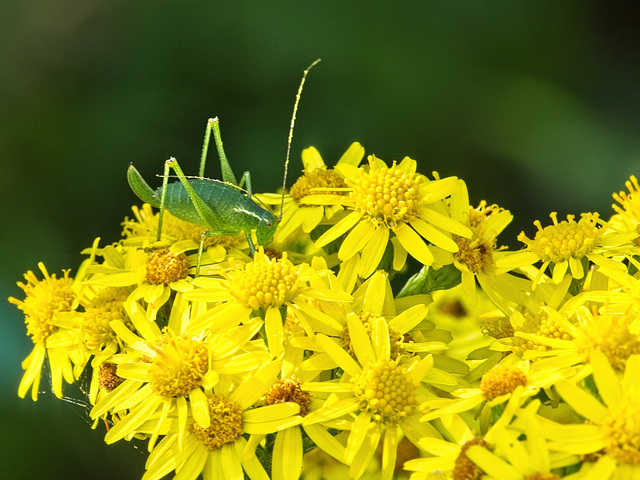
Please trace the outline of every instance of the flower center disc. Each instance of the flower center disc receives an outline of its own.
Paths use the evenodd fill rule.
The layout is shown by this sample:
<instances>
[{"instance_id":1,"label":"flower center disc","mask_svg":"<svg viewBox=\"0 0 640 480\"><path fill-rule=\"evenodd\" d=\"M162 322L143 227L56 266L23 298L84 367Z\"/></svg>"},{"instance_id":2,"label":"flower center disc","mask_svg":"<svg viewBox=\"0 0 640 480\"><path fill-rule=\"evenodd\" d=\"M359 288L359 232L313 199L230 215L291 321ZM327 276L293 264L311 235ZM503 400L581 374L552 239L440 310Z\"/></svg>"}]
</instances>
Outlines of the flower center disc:
<instances>
[{"instance_id":1,"label":"flower center disc","mask_svg":"<svg viewBox=\"0 0 640 480\"><path fill-rule=\"evenodd\" d=\"M370 162L371 167L369 173L362 171L351 194L355 204L355 210L359 211L377 223L384 223L391 229L399 223L409 223L419 214L418 210L421 199L419 189L419 178L414 174L409 174L396 167L395 162L391 168L385 167L381 168Z\"/></svg>"},{"instance_id":2,"label":"flower center disc","mask_svg":"<svg viewBox=\"0 0 640 480\"><path fill-rule=\"evenodd\" d=\"M354 378L356 396L360 401L359 406L361 410L371 412L374 418L379 421L397 421L397 419L411 414L417 403L415 397L418 387L413 381L408 372L394 361L384 361L363 370L359 376Z\"/></svg>"},{"instance_id":3,"label":"flower center disc","mask_svg":"<svg viewBox=\"0 0 640 480\"><path fill-rule=\"evenodd\" d=\"M185 253L181 253L176 255L171 253L168 248L162 248L149 253L146 264L146 278L149 283L157 285L163 284L168 285L171 283L187 277L189 273L189 262Z\"/></svg>"},{"instance_id":4,"label":"flower center disc","mask_svg":"<svg viewBox=\"0 0 640 480\"><path fill-rule=\"evenodd\" d=\"M210 451L218 449L223 445L235 441L242 433L242 409L236 404L220 394L214 394L208 401L209 412L211 424L206 428L202 428L195 422L190 426L190 430L206 447Z\"/></svg>"},{"instance_id":5,"label":"flower center disc","mask_svg":"<svg viewBox=\"0 0 640 480\"><path fill-rule=\"evenodd\" d=\"M551 216L555 224L542 228L540 222L535 221L538 228L534 240L529 240L522 234L517 238L527 244L529 249L535 253L544 261L549 260L554 263L565 261L571 257L581 258L591 251L597 243L605 230L598 226L598 214L583 214L580 220L576 222L573 215L568 215L567 220L557 223L555 216Z\"/></svg>"},{"instance_id":6,"label":"flower center disc","mask_svg":"<svg viewBox=\"0 0 640 480\"><path fill-rule=\"evenodd\" d=\"M485 399L490 400L506 394L512 393L519 385L525 386L527 382L527 376L520 368L507 366L499 364L493 367L482 376L480 388Z\"/></svg>"},{"instance_id":7,"label":"flower center disc","mask_svg":"<svg viewBox=\"0 0 640 480\"><path fill-rule=\"evenodd\" d=\"M149 371L151 389L157 394L164 397L186 396L192 390L201 384L202 380L208 369L208 348L205 343L201 343L187 337L183 336L170 339L161 347L157 349L157 354L153 361Z\"/></svg>"},{"instance_id":8,"label":"flower center disc","mask_svg":"<svg viewBox=\"0 0 640 480\"><path fill-rule=\"evenodd\" d=\"M254 261L246 264L244 270L237 270L231 277L229 281L229 288L232 295L240 302L256 310L272 307L279 308L296 296L299 289L298 277L294 266L286 263L284 258L280 260L272 260L264 255L256 254Z\"/></svg>"}]
</instances>

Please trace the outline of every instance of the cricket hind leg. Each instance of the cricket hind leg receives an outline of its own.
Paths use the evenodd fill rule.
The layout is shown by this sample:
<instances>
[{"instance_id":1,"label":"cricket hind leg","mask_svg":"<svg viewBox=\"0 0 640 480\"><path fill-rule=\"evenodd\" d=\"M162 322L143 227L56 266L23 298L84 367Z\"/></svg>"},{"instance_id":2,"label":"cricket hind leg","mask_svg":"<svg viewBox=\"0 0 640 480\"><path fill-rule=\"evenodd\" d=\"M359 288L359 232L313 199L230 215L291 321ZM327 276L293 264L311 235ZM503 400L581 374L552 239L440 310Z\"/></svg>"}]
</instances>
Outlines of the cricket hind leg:
<instances>
[{"instance_id":1,"label":"cricket hind leg","mask_svg":"<svg viewBox=\"0 0 640 480\"><path fill-rule=\"evenodd\" d=\"M202 264L202 258L204 254L204 247L206 239L213 236L232 236L236 235L236 232L225 232L223 233L211 231L203 231L200 237L195 274L194 276L197 277L200 275L200 271ZM251 252L251 256L254 257L255 255L255 247L249 232L244 232Z\"/></svg>"},{"instance_id":2,"label":"cricket hind leg","mask_svg":"<svg viewBox=\"0 0 640 480\"><path fill-rule=\"evenodd\" d=\"M251 176L249 171L245 171L242 176L240 182L238 186L245 189L249 194L250 195L252 195L252 189Z\"/></svg>"}]
</instances>

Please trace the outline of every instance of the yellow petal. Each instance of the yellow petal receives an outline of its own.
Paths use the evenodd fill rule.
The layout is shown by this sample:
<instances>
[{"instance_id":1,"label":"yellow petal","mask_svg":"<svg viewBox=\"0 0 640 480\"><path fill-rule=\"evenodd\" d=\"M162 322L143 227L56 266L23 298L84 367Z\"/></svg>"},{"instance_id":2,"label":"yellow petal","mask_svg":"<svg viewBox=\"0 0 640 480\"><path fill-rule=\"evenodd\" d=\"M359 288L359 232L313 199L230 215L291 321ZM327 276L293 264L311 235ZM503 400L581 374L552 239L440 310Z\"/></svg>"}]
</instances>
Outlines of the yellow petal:
<instances>
[{"instance_id":1,"label":"yellow petal","mask_svg":"<svg viewBox=\"0 0 640 480\"><path fill-rule=\"evenodd\" d=\"M455 241L449 236L448 236L441 231L432 226L420 218L417 218L410 222L410 224L421 236L431 243L443 249L452 253L458 252L459 248Z\"/></svg>"},{"instance_id":2,"label":"yellow petal","mask_svg":"<svg viewBox=\"0 0 640 480\"><path fill-rule=\"evenodd\" d=\"M396 464L398 442L397 427L396 425L388 425L382 442L383 446L382 457L381 461L382 465L381 479L388 480L392 480Z\"/></svg>"},{"instance_id":3,"label":"yellow petal","mask_svg":"<svg viewBox=\"0 0 640 480\"><path fill-rule=\"evenodd\" d=\"M269 349L269 351L273 357L278 357L283 349L283 321L279 309L274 307L269 307L266 312L265 319L266 338Z\"/></svg>"},{"instance_id":4,"label":"yellow petal","mask_svg":"<svg viewBox=\"0 0 640 480\"><path fill-rule=\"evenodd\" d=\"M375 363L376 359L369 335L360 318L355 314L348 314L347 319L349 335L351 342L351 346L360 364L364 365L368 363Z\"/></svg>"},{"instance_id":5,"label":"yellow petal","mask_svg":"<svg viewBox=\"0 0 640 480\"><path fill-rule=\"evenodd\" d=\"M368 234L369 238L360 258L359 271L361 277L365 278L371 275L378 266L386 248L389 238L389 230L384 226L379 225L372 233ZM356 229L354 229L352 233L353 234Z\"/></svg>"},{"instance_id":6,"label":"yellow petal","mask_svg":"<svg viewBox=\"0 0 640 480\"><path fill-rule=\"evenodd\" d=\"M431 208L424 208L421 212L420 218L434 226L446 231L466 238L472 238L472 233L470 229L461 223Z\"/></svg>"},{"instance_id":7,"label":"yellow petal","mask_svg":"<svg viewBox=\"0 0 640 480\"><path fill-rule=\"evenodd\" d=\"M591 352L589 360L593 368L593 375L600 395L607 406L612 407L616 406L621 402L623 395L620 382L616 373L601 350L597 349Z\"/></svg>"},{"instance_id":8,"label":"yellow petal","mask_svg":"<svg viewBox=\"0 0 640 480\"><path fill-rule=\"evenodd\" d=\"M391 241L393 245L393 261L392 265L394 270L399 271L403 269L406 263L407 253L406 249L402 246L397 237L392 237Z\"/></svg>"},{"instance_id":9,"label":"yellow petal","mask_svg":"<svg viewBox=\"0 0 640 480\"><path fill-rule=\"evenodd\" d=\"M589 394L569 381L564 380L557 383L555 387L558 392L563 399L579 414L597 424L602 422L607 414L607 409L597 400Z\"/></svg>"},{"instance_id":10,"label":"yellow petal","mask_svg":"<svg viewBox=\"0 0 640 480\"><path fill-rule=\"evenodd\" d=\"M234 444L228 443L222 446L220 450L220 462L224 475L224 480L244 480L244 475L243 471L244 461L241 460Z\"/></svg>"},{"instance_id":11,"label":"yellow petal","mask_svg":"<svg viewBox=\"0 0 640 480\"><path fill-rule=\"evenodd\" d=\"M297 480L300 476L302 470L303 452L302 436L299 428L295 427L278 432L275 440L272 458L272 480Z\"/></svg>"},{"instance_id":12,"label":"yellow petal","mask_svg":"<svg viewBox=\"0 0 640 480\"><path fill-rule=\"evenodd\" d=\"M328 337L322 334L318 334L316 337L316 341L333 360L347 373L352 376L355 376L361 373L361 368L345 350L339 346L332 340ZM387 340L388 342L388 335Z\"/></svg>"},{"instance_id":13,"label":"yellow petal","mask_svg":"<svg viewBox=\"0 0 640 480\"><path fill-rule=\"evenodd\" d=\"M302 160L305 172L312 172L313 170L326 168L326 165L317 149L312 146L307 148L302 151Z\"/></svg>"},{"instance_id":14,"label":"yellow petal","mask_svg":"<svg viewBox=\"0 0 640 480\"><path fill-rule=\"evenodd\" d=\"M337 165L346 164L357 166L362 160L365 154L365 150L363 146L358 142L353 142L341 157L337 163Z\"/></svg>"},{"instance_id":15,"label":"yellow petal","mask_svg":"<svg viewBox=\"0 0 640 480\"><path fill-rule=\"evenodd\" d=\"M320 237L315 243L315 248L321 248L335 240L345 233L360 221L361 217L361 214L357 212L351 212L351 213L338 222Z\"/></svg>"},{"instance_id":16,"label":"yellow petal","mask_svg":"<svg viewBox=\"0 0 640 480\"><path fill-rule=\"evenodd\" d=\"M375 225L369 221L364 220L359 222L347 236L340 247L338 254L339 259L343 261L347 260L360 251L367 245L371 236L375 229Z\"/></svg>"},{"instance_id":17,"label":"yellow petal","mask_svg":"<svg viewBox=\"0 0 640 480\"><path fill-rule=\"evenodd\" d=\"M26 370L21 380L18 390L18 395L23 399L30 387L32 388L32 397L33 401L37 401L38 388L43 364L46 354L46 348L44 343L37 343L32 351L22 364L22 367Z\"/></svg>"},{"instance_id":18,"label":"yellow petal","mask_svg":"<svg viewBox=\"0 0 640 480\"><path fill-rule=\"evenodd\" d=\"M358 478L363 475L370 463L378 445L381 433L381 428L380 424L375 423L373 428L369 429L368 433L365 438L364 441L356 453L350 468L349 473L350 478Z\"/></svg>"},{"instance_id":19,"label":"yellow petal","mask_svg":"<svg viewBox=\"0 0 640 480\"><path fill-rule=\"evenodd\" d=\"M437 180L431 181L425 185L420 189L420 193L427 197L428 201L433 202L444 198L452 194L459 187L458 178L453 176Z\"/></svg>"},{"instance_id":20,"label":"yellow petal","mask_svg":"<svg viewBox=\"0 0 640 480\"><path fill-rule=\"evenodd\" d=\"M466 450L466 456L479 466L485 473L501 480L522 480L522 475L515 469L501 458L484 448L476 445L473 445Z\"/></svg>"},{"instance_id":21,"label":"yellow petal","mask_svg":"<svg viewBox=\"0 0 640 480\"><path fill-rule=\"evenodd\" d=\"M327 453L341 462L345 463L345 448L334 436L329 433L321 426L317 424L310 425L304 425L303 427L306 433L309 437L323 452Z\"/></svg>"},{"instance_id":22,"label":"yellow petal","mask_svg":"<svg viewBox=\"0 0 640 480\"><path fill-rule=\"evenodd\" d=\"M253 409L247 410L242 414L243 423L254 423L271 422L286 419L299 413L300 407L297 403L291 402L284 402L260 407Z\"/></svg>"},{"instance_id":23,"label":"yellow petal","mask_svg":"<svg viewBox=\"0 0 640 480\"><path fill-rule=\"evenodd\" d=\"M193 418L201 428L208 428L210 425L210 415L208 405L208 399L200 387L198 387L189 392L189 401Z\"/></svg>"},{"instance_id":24,"label":"yellow petal","mask_svg":"<svg viewBox=\"0 0 640 480\"><path fill-rule=\"evenodd\" d=\"M433 256L426 244L422 239L411 227L406 224L400 224L394 231L400 243L407 252L424 265L431 265L433 262Z\"/></svg>"},{"instance_id":25,"label":"yellow petal","mask_svg":"<svg viewBox=\"0 0 640 480\"><path fill-rule=\"evenodd\" d=\"M310 232L321 222L324 215L324 208L320 206L309 206L311 207L306 207L302 210L303 216L303 223L302 221L303 230L306 234Z\"/></svg>"},{"instance_id":26,"label":"yellow petal","mask_svg":"<svg viewBox=\"0 0 640 480\"><path fill-rule=\"evenodd\" d=\"M389 333L386 319L382 318L376 318L374 321L371 336L371 343L377 360L389 361L390 357L390 344Z\"/></svg>"}]
</instances>

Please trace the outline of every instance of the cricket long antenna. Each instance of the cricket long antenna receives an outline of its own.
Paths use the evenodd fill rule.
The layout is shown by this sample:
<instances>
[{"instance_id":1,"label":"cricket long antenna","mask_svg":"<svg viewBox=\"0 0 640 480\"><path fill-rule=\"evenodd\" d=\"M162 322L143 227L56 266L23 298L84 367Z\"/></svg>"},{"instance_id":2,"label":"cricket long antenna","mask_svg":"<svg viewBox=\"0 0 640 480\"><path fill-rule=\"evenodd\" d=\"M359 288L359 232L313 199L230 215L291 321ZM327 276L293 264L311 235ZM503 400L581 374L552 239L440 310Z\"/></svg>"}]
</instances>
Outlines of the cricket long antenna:
<instances>
[{"instance_id":1,"label":"cricket long antenna","mask_svg":"<svg viewBox=\"0 0 640 480\"><path fill-rule=\"evenodd\" d=\"M282 194L281 205L279 219L280 221L282 219L284 204L284 194L286 187L289 160L294 128L298 106L307 75L311 69L314 66L322 60L318 58L304 70L303 74L296 96L290 126L286 156Z\"/></svg>"}]
</instances>

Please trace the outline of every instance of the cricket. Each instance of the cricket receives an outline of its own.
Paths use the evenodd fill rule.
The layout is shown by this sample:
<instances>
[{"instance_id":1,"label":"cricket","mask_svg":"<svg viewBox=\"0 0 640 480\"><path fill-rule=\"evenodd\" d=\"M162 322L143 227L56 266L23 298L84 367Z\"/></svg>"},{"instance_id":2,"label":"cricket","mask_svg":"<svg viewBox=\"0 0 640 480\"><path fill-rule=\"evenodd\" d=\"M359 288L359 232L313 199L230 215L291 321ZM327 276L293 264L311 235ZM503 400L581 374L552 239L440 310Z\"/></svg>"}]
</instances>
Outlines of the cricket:
<instances>
[{"instance_id":1,"label":"cricket","mask_svg":"<svg viewBox=\"0 0 640 480\"><path fill-rule=\"evenodd\" d=\"M165 209L178 218L207 228L200 243L196 272L198 276L205 236L232 236L245 233L252 255L256 254L253 234L258 245L265 246L272 242L278 225L282 218L283 207L291 145L297 110L306 78L309 72L321 59L317 59L305 69L297 92L290 125L284 169L282 198L278 217L256 202L253 197L250 173L245 172L238 183L224 151L218 117L209 119L206 127L198 177L187 177L173 156L165 161L162 186L153 190L132 164L128 167L127 175L128 183L135 194L143 201L160 210L158 222L158 241L161 240L162 222ZM213 132L222 172L222 180L205 178L204 174L210 139ZM178 181L169 182L171 169Z\"/></svg>"}]
</instances>

